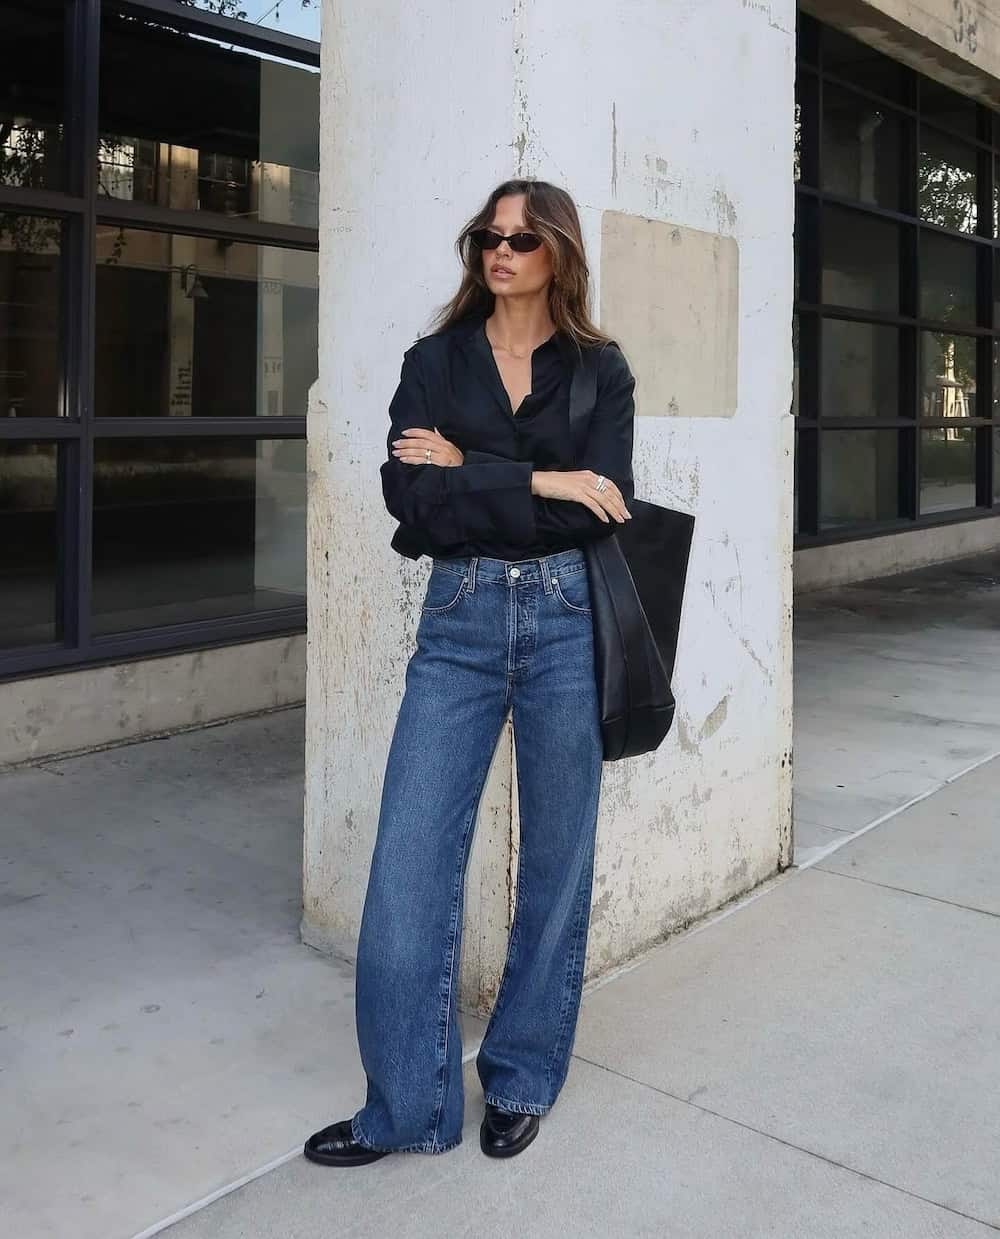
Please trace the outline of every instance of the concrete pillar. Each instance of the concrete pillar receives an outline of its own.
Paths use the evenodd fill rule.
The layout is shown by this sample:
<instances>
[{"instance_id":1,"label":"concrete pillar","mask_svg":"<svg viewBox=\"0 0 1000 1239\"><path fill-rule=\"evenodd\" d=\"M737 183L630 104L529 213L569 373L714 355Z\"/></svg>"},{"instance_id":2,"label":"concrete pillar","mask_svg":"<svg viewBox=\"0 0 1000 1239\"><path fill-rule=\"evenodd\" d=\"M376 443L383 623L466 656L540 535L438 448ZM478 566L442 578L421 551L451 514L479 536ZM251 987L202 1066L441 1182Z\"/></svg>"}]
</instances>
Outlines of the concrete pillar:
<instances>
[{"instance_id":1,"label":"concrete pillar","mask_svg":"<svg viewBox=\"0 0 1000 1239\"><path fill-rule=\"evenodd\" d=\"M327 5L323 17L320 371L309 417L309 604L304 939L347 956L353 953L374 835L384 763L429 563L404 561L388 548L394 523L383 508L378 476L401 355L458 283L453 238L496 182L514 174L539 176L567 187L581 208L599 320L620 339L637 375L636 492L641 497L696 512L698 521L675 685L680 705L675 729L657 754L605 767L587 976L603 972L775 873L790 856L791 722L792 286L794 7L792 0L736 6L725 0L677 4L474 0L470 3ZM509 733L498 748L480 821L467 896L462 996L466 1007L484 1010L492 1000L506 945L516 824Z\"/></svg>"}]
</instances>

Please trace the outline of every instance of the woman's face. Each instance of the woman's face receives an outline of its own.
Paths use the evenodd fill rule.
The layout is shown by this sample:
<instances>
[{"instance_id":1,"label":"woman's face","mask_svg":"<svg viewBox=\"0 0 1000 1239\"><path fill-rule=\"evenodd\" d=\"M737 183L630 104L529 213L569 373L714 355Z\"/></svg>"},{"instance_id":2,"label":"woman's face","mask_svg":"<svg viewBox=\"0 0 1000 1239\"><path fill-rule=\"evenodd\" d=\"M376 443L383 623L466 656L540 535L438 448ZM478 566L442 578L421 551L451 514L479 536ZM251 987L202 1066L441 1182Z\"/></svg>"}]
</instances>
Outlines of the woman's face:
<instances>
[{"instance_id":1,"label":"woman's face","mask_svg":"<svg viewBox=\"0 0 1000 1239\"><path fill-rule=\"evenodd\" d=\"M536 295L546 288L553 275L550 256L547 247L543 244L530 253L514 253L505 239L497 249L482 251L483 275L489 290L497 296L515 296ZM501 197L497 202L492 220L488 227L505 237L520 231L533 231L524 220L523 210L525 198L523 194Z\"/></svg>"}]
</instances>

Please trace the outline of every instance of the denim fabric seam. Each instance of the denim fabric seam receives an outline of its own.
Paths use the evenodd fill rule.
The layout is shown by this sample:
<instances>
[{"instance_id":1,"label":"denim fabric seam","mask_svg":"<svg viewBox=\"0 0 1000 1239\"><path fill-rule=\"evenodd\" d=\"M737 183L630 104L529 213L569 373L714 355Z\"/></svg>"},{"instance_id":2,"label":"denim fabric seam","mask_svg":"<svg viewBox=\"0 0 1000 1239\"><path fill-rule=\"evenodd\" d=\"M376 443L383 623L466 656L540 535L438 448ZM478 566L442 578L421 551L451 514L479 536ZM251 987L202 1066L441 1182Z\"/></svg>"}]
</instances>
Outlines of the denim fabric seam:
<instances>
[{"instance_id":1,"label":"denim fabric seam","mask_svg":"<svg viewBox=\"0 0 1000 1239\"><path fill-rule=\"evenodd\" d=\"M573 948L567 968L566 978L568 982L565 986L558 1034L546 1064L546 1079L551 1092L557 1093L564 1083L567 1070L563 1070L562 1077L553 1089L554 1081L552 1071L559 1056L565 1056L563 1046L567 1040L566 1033L570 1026L570 1018L576 984L580 943L586 928L586 924L590 909L590 894L589 890L580 894L578 898L579 904L573 934ZM568 1060L565 1065L568 1070Z\"/></svg>"},{"instance_id":2,"label":"denim fabric seam","mask_svg":"<svg viewBox=\"0 0 1000 1239\"><path fill-rule=\"evenodd\" d=\"M495 1105L514 1113L538 1115L544 1115L551 1109L551 1105L519 1102L504 1098L491 1092L484 1092L484 1100L490 1104Z\"/></svg>"},{"instance_id":3,"label":"denim fabric seam","mask_svg":"<svg viewBox=\"0 0 1000 1239\"><path fill-rule=\"evenodd\" d=\"M508 587L507 592L507 651L505 701L505 715L512 702L514 678L516 667L517 613L516 590Z\"/></svg>"},{"instance_id":4,"label":"denim fabric seam","mask_svg":"<svg viewBox=\"0 0 1000 1239\"><path fill-rule=\"evenodd\" d=\"M585 608L577 606L568 600L563 593L558 579L554 579L553 582L554 591L561 603L569 610L574 613L588 616L592 616L592 608Z\"/></svg>"},{"instance_id":5,"label":"denim fabric seam","mask_svg":"<svg viewBox=\"0 0 1000 1239\"><path fill-rule=\"evenodd\" d=\"M419 1152L435 1154L440 1154L456 1147L461 1143L461 1137L453 1141L441 1144L433 1140L413 1143L405 1146L385 1146L372 1143L365 1137L356 1114L351 1120L351 1129L353 1138L366 1148L381 1152Z\"/></svg>"},{"instance_id":6,"label":"denim fabric seam","mask_svg":"<svg viewBox=\"0 0 1000 1239\"><path fill-rule=\"evenodd\" d=\"M524 897L523 892L523 878L525 867L523 860L523 841L519 848L517 877L516 881L514 911L505 960L500 983L489 1020L480 1045L487 1045L490 1033L496 1022L498 1015L502 1010L502 1001L508 986L509 976L515 949L520 940L520 931L523 920Z\"/></svg>"},{"instance_id":7,"label":"denim fabric seam","mask_svg":"<svg viewBox=\"0 0 1000 1239\"><path fill-rule=\"evenodd\" d=\"M449 1041L456 948L460 931L460 908L468 847L492 758L492 751L490 757L477 780L478 790L463 829L452 893L449 935L446 949L447 963L447 972L439 1017L438 1043L441 1039L441 1030L443 1025L444 1039L439 1065L440 1080L436 1103L432 1142L436 1145L439 1125L443 1110L447 1080L447 1057ZM493 744L494 751L499 737L499 730Z\"/></svg>"},{"instance_id":8,"label":"denim fabric seam","mask_svg":"<svg viewBox=\"0 0 1000 1239\"><path fill-rule=\"evenodd\" d=\"M468 583L468 576L460 576L461 582L456 597L442 607L421 607L421 614L426 615L434 615L441 614L450 610L456 606L466 593L466 587ZM441 569L453 576L459 576L459 574L453 572L449 569Z\"/></svg>"}]
</instances>

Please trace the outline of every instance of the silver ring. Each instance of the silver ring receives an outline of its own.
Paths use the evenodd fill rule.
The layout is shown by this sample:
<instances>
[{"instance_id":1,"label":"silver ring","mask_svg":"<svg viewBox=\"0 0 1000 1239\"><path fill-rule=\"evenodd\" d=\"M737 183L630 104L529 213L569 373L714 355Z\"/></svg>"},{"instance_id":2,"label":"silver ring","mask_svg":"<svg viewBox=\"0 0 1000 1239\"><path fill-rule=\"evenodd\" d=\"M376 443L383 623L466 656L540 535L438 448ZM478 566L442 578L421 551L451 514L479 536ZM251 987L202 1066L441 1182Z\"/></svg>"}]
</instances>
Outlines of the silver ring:
<instances>
[{"instance_id":1,"label":"silver ring","mask_svg":"<svg viewBox=\"0 0 1000 1239\"><path fill-rule=\"evenodd\" d=\"M607 480L604 475L599 475L595 484L595 489L601 492L605 490L607 486Z\"/></svg>"},{"instance_id":2,"label":"silver ring","mask_svg":"<svg viewBox=\"0 0 1000 1239\"><path fill-rule=\"evenodd\" d=\"M431 459L431 449L427 448L429 449L425 449L425 463L430 463Z\"/></svg>"}]
</instances>

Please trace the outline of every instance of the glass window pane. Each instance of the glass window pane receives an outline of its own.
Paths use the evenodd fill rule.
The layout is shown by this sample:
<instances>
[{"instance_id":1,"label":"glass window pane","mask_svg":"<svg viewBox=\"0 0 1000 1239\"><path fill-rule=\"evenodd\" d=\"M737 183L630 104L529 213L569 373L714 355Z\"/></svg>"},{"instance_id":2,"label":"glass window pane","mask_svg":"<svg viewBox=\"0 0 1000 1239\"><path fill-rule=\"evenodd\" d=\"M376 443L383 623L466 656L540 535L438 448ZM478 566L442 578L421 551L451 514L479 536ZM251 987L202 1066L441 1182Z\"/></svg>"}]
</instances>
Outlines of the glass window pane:
<instances>
[{"instance_id":1,"label":"glass window pane","mask_svg":"<svg viewBox=\"0 0 1000 1239\"><path fill-rule=\"evenodd\" d=\"M796 417L799 413L799 381L800 359L800 331L798 315L793 315L792 333L793 353L793 374L791 408L791 414Z\"/></svg>"},{"instance_id":2,"label":"glass window pane","mask_svg":"<svg viewBox=\"0 0 1000 1239\"><path fill-rule=\"evenodd\" d=\"M54 417L63 412L60 387L61 354L59 325L61 292L60 265L62 226L57 220L0 211L0 417Z\"/></svg>"},{"instance_id":3,"label":"glass window pane","mask_svg":"<svg viewBox=\"0 0 1000 1239\"><path fill-rule=\"evenodd\" d=\"M822 298L825 303L891 312L899 312L899 238L897 226L884 220L836 207L826 207L823 216L823 247Z\"/></svg>"},{"instance_id":4,"label":"glass window pane","mask_svg":"<svg viewBox=\"0 0 1000 1239\"><path fill-rule=\"evenodd\" d=\"M1000 331L1000 249L996 249L993 255L993 328Z\"/></svg>"},{"instance_id":5,"label":"glass window pane","mask_svg":"<svg viewBox=\"0 0 1000 1239\"><path fill-rule=\"evenodd\" d=\"M797 430L794 437L793 482L793 532L799 533L799 478L800 456L800 437Z\"/></svg>"},{"instance_id":6,"label":"glass window pane","mask_svg":"<svg viewBox=\"0 0 1000 1239\"><path fill-rule=\"evenodd\" d=\"M919 81L921 119L929 121L966 134L971 137L976 137L977 131L976 103L974 99L956 92L928 77L920 76Z\"/></svg>"},{"instance_id":7,"label":"glass window pane","mask_svg":"<svg viewBox=\"0 0 1000 1239\"><path fill-rule=\"evenodd\" d=\"M57 497L57 448L55 444L0 440L0 637L0 647L17 647L55 642L61 635L57 614L59 594L59 572Z\"/></svg>"},{"instance_id":8,"label":"glass window pane","mask_svg":"<svg viewBox=\"0 0 1000 1239\"><path fill-rule=\"evenodd\" d=\"M826 319L823 323L822 371L822 413L824 417L899 417L899 332L897 328L881 325Z\"/></svg>"},{"instance_id":9,"label":"glass window pane","mask_svg":"<svg viewBox=\"0 0 1000 1239\"><path fill-rule=\"evenodd\" d=\"M64 186L63 133L64 111L64 4L59 0L7 0L0 5L0 184L34 188L60 189Z\"/></svg>"},{"instance_id":10,"label":"glass window pane","mask_svg":"<svg viewBox=\"0 0 1000 1239\"><path fill-rule=\"evenodd\" d=\"M996 430L993 436L993 500L994 504L1000 504L1000 430Z\"/></svg>"},{"instance_id":11,"label":"glass window pane","mask_svg":"<svg viewBox=\"0 0 1000 1239\"><path fill-rule=\"evenodd\" d=\"M1000 419L1000 341L994 340L991 345L992 359L992 379L993 383L992 396L992 417Z\"/></svg>"},{"instance_id":12,"label":"glass window pane","mask_svg":"<svg viewBox=\"0 0 1000 1239\"><path fill-rule=\"evenodd\" d=\"M216 0L175 0L182 5L252 22L288 34L319 41L320 35L321 0Z\"/></svg>"},{"instance_id":13,"label":"glass window pane","mask_svg":"<svg viewBox=\"0 0 1000 1239\"><path fill-rule=\"evenodd\" d=\"M822 36L823 65L825 70L849 81L853 84L898 102L905 101L905 91L906 83L904 66L865 44L831 27L823 27Z\"/></svg>"},{"instance_id":14,"label":"glass window pane","mask_svg":"<svg viewBox=\"0 0 1000 1239\"><path fill-rule=\"evenodd\" d=\"M820 32L820 24L813 18L798 8L796 14L796 53L798 58L810 64L816 64L818 60L818 51Z\"/></svg>"},{"instance_id":15,"label":"glass window pane","mask_svg":"<svg viewBox=\"0 0 1000 1239\"><path fill-rule=\"evenodd\" d=\"M823 188L831 192L890 208L898 208L901 194L900 158L900 140L901 118L892 110L828 83L823 92L822 158Z\"/></svg>"},{"instance_id":16,"label":"glass window pane","mask_svg":"<svg viewBox=\"0 0 1000 1239\"><path fill-rule=\"evenodd\" d=\"M305 441L183 437L163 440L98 440L95 449L93 558L93 621L95 633L104 634L302 605L305 595Z\"/></svg>"},{"instance_id":17,"label":"glass window pane","mask_svg":"<svg viewBox=\"0 0 1000 1239\"><path fill-rule=\"evenodd\" d=\"M921 332L922 376L920 415L924 418L959 417L976 417L976 341L974 337L953 335L949 333Z\"/></svg>"},{"instance_id":18,"label":"glass window pane","mask_svg":"<svg viewBox=\"0 0 1000 1239\"><path fill-rule=\"evenodd\" d=\"M954 323L976 324L976 244L922 231L920 246L920 313L925 318Z\"/></svg>"},{"instance_id":19,"label":"glass window pane","mask_svg":"<svg viewBox=\"0 0 1000 1239\"><path fill-rule=\"evenodd\" d=\"M946 135L922 128L918 173L918 208L921 218L941 226L974 234L977 227L977 157L974 149Z\"/></svg>"},{"instance_id":20,"label":"glass window pane","mask_svg":"<svg viewBox=\"0 0 1000 1239\"><path fill-rule=\"evenodd\" d=\"M113 3L104 6L100 92L99 192L107 196L190 210L205 210L255 220L318 228L319 70L171 29L162 22L121 15ZM156 73L148 72L155 55ZM292 5L280 5L289 14Z\"/></svg>"},{"instance_id":21,"label":"glass window pane","mask_svg":"<svg viewBox=\"0 0 1000 1239\"><path fill-rule=\"evenodd\" d=\"M835 430L823 432L821 439L821 528L828 529L840 526L895 518L899 515L898 432L889 430Z\"/></svg>"},{"instance_id":22,"label":"glass window pane","mask_svg":"<svg viewBox=\"0 0 1000 1239\"><path fill-rule=\"evenodd\" d=\"M940 427L921 430L920 471L920 515L976 506L975 466L975 432L973 428L955 427Z\"/></svg>"},{"instance_id":23,"label":"glass window pane","mask_svg":"<svg viewBox=\"0 0 1000 1239\"><path fill-rule=\"evenodd\" d=\"M317 253L130 229L99 226L96 297L96 412L99 417L142 416L228 417L306 415L308 389L317 375Z\"/></svg>"}]
</instances>

